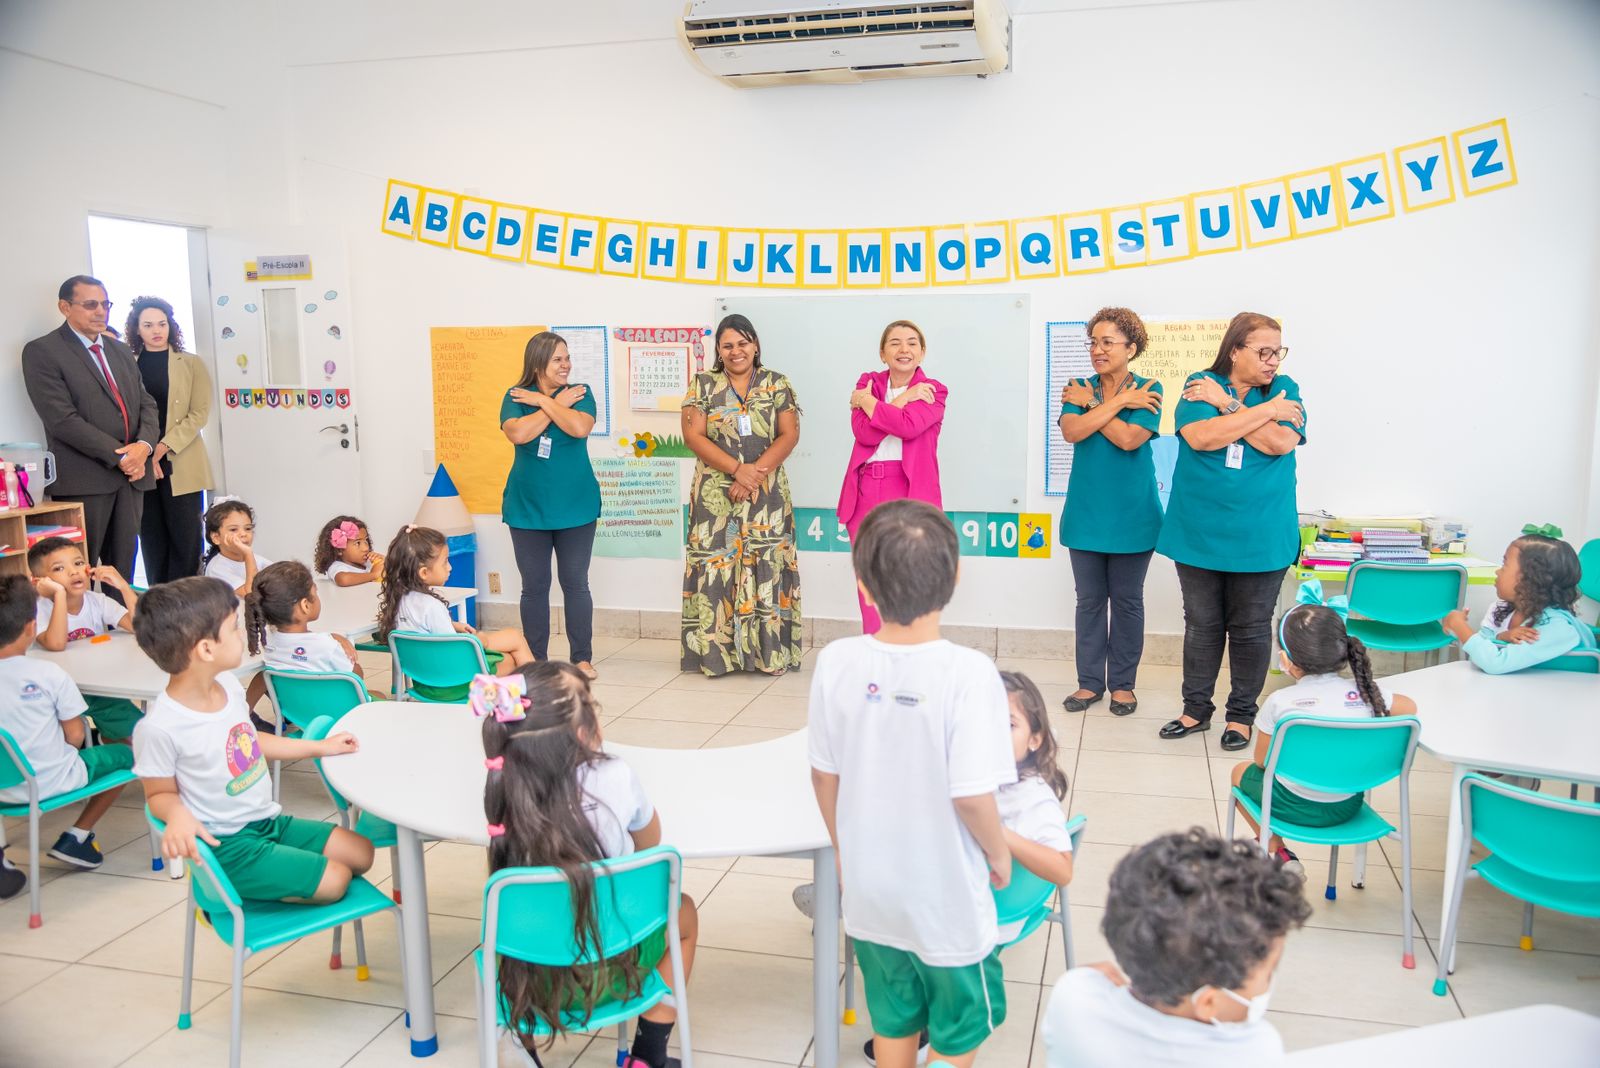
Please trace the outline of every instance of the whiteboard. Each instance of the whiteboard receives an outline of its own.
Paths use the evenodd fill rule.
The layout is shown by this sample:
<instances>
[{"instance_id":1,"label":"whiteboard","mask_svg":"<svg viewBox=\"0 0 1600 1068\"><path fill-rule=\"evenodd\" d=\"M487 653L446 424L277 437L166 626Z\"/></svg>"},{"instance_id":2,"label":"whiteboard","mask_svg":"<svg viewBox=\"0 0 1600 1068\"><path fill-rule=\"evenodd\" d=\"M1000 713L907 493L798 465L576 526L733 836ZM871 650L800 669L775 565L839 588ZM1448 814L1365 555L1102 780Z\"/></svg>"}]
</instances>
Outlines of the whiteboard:
<instances>
[{"instance_id":1,"label":"whiteboard","mask_svg":"<svg viewBox=\"0 0 1600 1068\"><path fill-rule=\"evenodd\" d=\"M716 299L711 325L732 312L748 316L760 337L762 365L789 377L802 410L800 444L786 463L795 507L834 508L853 444L848 399L861 372L883 370L877 345L885 325L899 318L916 322L928 340L923 371L948 387L949 395L939 446L943 506L950 511L1016 511L1025 494L1028 448L1029 297L1021 293L767 296L735 295Z\"/></svg>"}]
</instances>

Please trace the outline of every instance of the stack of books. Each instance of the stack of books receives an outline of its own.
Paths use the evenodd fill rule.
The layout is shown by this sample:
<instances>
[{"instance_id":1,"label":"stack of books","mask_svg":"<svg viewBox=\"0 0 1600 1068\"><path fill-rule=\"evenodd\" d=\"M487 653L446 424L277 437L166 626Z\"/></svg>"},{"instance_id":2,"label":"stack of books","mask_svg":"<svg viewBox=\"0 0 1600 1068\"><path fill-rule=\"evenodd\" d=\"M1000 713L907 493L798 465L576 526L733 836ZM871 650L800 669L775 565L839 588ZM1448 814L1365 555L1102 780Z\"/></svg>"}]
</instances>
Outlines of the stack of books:
<instances>
[{"instance_id":1,"label":"stack of books","mask_svg":"<svg viewBox=\"0 0 1600 1068\"><path fill-rule=\"evenodd\" d=\"M1347 571L1352 564L1362 558L1361 546L1348 537L1338 538L1325 536L1309 545L1302 554L1301 566L1326 571Z\"/></svg>"},{"instance_id":2,"label":"stack of books","mask_svg":"<svg viewBox=\"0 0 1600 1068\"><path fill-rule=\"evenodd\" d=\"M28 546L31 547L46 538L59 537L74 541L83 541L84 537L83 531L74 526L54 525L30 525L26 529Z\"/></svg>"},{"instance_id":3,"label":"stack of books","mask_svg":"<svg viewBox=\"0 0 1600 1068\"><path fill-rule=\"evenodd\" d=\"M1428 563L1429 554L1424 544L1424 535L1419 531L1402 530L1383 528L1366 528L1360 533L1363 550L1362 558L1375 561L1409 563Z\"/></svg>"}]
</instances>

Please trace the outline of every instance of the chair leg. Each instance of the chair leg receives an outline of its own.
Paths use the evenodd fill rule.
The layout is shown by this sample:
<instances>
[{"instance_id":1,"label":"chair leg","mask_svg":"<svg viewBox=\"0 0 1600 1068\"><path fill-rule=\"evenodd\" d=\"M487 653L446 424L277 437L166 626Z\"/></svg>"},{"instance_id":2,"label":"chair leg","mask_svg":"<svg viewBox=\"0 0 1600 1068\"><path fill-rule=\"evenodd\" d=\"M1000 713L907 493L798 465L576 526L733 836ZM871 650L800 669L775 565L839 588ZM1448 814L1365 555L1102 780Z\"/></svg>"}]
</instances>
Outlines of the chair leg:
<instances>
[{"instance_id":1,"label":"chair leg","mask_svg":"<svg viewBox=\"0 0 1600 1068\"><path fill-rule=\"evenodd\" d=\"M402 904L402 897L398 881L398 850L397 846L391 846L389 850L392 889L391 894L393 901L397 904Z\"/></svg>"},{"instance_id":2,"label":"chair leg","mask_svg":"<svg viewBox=\"0 0 1600 1068\"><path fill-rule=\"evenodd\" d=\"M181 1030L189 1029L191 1025L191 996L196 920L196 904L191 884L185 907L185 941L180 1000L180 1013L177 1027Z\"/></svg>"},{"instance_id":3,"label":"chair leg","mask_svg":"<svg viewBox=\"0 0 1600 1068\"><path fill-rule=\"evenodd\" d=\"M272 800L279 803L281 799L282 767L282 761L274 761L272 765Z\"/></svg>"},{"instance_id":4,"label":"chair leg","mask_svg":"<svg viewBox=\"0 0 1600 1068\"><path fill-rule=\"evenodd\" d=\"M1401 873L1402 889L1402 901L1403 945L1402 966L1407 969L1415 969L1413 896L1412 879L1412 831L1409 810L1409 791L1403 787L1402 801L1401 836L1402 869Z\"/></svg>"},{"instance_id":5,"label":"chair leg","mask_svg":"<svg viewBox=\"0 0 1600 1068\"><path fill-rule=\"evenodd\" d=\"M1532 901L1524 902L1522 936L1519 944L1521 949L1525 951L1530 951L1534 948L1533 939L1533 929L1534 907Z\"/></svg>"},{"instance_id":6,"label":"chair leg","mask_svg":"<svg viewBox=\"0 0 1600 1068\"><path fill-rule=\"evenodd\" d=\"M342 925L333 927L332 942L329 964L330 970L340 970L342 966Z\"/></svg>"},{"instance_id":7,"label":"chair leg","mask_svg":"<svg viewBox=\"0 0 1600 1068\"><path fill-rule=\"evenodd\" d=\"M1228 797L1228 807L1227 811L1225 833L1224 837L1228 840L1233 840L1237 805L1231 794Z\"/></svg>"},{"instance_id":8,"label":"chair leg","mask_svg":"<svg viewBox=\"0 0 1600 1068\"><path fill-rule=\"evenodd\" d=\"M617 1024L617 1044L616 1063L619 1068L626 1060L629 1050L629 1020L623 1020Z\"/></svg>"},{"instance_id":9,"label":"chair leg","mask_svg":"<svg viewBox=\"0 0 1600 1068\"><path fill-rule=\"evenodd\" d=\"M1067 887L1063 886L1059 890L1059 919L1064 946L1065 964L1067 970L1071 970L1075 965L1075 950L1072 931L1069 896Z\"/></svg>"},{"instance_id":10,"label":"chair leg","mask_svg":"<svg viewBox=\"0 0 1600 1068\"><path fill-rule=\"evenodd\" d=\"M39 864L40 842L40 814L37 808L32 808L29 815L29 876L30 910L28 925L30 929L39 928L42 924L41 894Z\"/></svg>"},{"instance_id":11,"label":"chair leg","mask_svg":"<svg viewBox=\"0 0 1600 1068\"><path fill-rule=\"evenodd\" d=\"M1433 989L1435 995L1443 997L1448 993L1448 977L1454 954L1458 923L1469 865L1471 838L1467 837L1462 846L1455 873L1454 884L1449 900L1451 905L1445 918L1443 934L1438 949L1438 969Z\"/></svg>"},{"instance_id":12,"label":"chair leg","mask_svg":"<svg viewBox=\"0 0 1600 1068\"><path fill-rule=\"evenodd\" d=\"M1361 843L1355 846L1352 867L1351 887L1364 890L1367 861L1368 843Z\"/></svg>"},{"instance_id":13,"label":"chair leg","mask_svg":"<svg viewBox=\"0 0 1600 1068\"><path fill-rule=\"evenodd\" d=\"M845 938L844 953L844 991L845 1007L843 1015L844 1024L853 1025L856 1021L854 984L855 964L855 950L853 940L847 934Z\"/></svg>"},{"instance_id":14,"label":"chair leg","mask_svg":"<svg viewBox=\"0 0 1600 1068\"><path fill-rule=\"evenodd\" d=\"M370 977L365 948L363 923L361 919L355 919L354 924L354 934L357 952L357 962L356 976L358 981L367 981Z\"/></svg>"},{"instance_id":15,"label":"chair leg","mask_svg":"<svg viewBox=\"0 0 1600 1068\"><path fill-rule=\"evenodd\" d=\"M1325 899L1331 901L1336 900L1337 894L1336 884L1338 861L1338 845L1330 846L1328 877L1325 893Z\"/></svg>"},{"instance_id":16,"label":"chair leg","mask_svg":"<svg viewBox=\"0 0 1600 1068\"><path fill-rule=\"evenodd\" d=\"M149 830L149 837L151 849L151 871L156 872L164 870L164 863L160 849L160 839L152 825Z\"/></svg>"},{"instance_id":17,"label":"chair leg","mask_svg":"<svg viewBox=\"0 0 1600 1068\"><path fill-rule=\"evenodd\" d=\"M232 967L230 1053L229 1068L241 1068L242 1054L243 970L245 956L240 925L237 921L234 925L234 941Z\"/></svg>"}]
</instances>

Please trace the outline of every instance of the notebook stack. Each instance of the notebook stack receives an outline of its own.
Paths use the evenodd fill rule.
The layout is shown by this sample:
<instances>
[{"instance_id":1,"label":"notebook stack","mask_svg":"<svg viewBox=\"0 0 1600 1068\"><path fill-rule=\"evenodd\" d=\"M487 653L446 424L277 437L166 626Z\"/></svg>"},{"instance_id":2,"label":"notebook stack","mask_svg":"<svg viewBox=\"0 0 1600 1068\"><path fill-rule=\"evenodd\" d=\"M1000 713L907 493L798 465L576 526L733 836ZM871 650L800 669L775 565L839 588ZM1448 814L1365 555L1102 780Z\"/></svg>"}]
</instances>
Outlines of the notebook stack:
<instances>
[{"instance_id":1,"label":"notebook stack","mask_svg":"<svg viewBox=\"0 0 1600 1068\"><path fill-rule=\"evenodd\" d=\"M1366 528L1362 532L1363 559L1386 562L1409 563L1428 563L1429 554L1424 544L1424 537L1422 532L1381 528Z\"/></svg>"},{"instance_id":2,"label":"notebook stack","mask_svg":"<svg viewBox=\"0 0 1600 1068\"><path fill-rule=\"evenodd\" d=\"M84 541L84 534L80 529L74 526L52 525L30 525L26 529L28 546L30 547L47 538L54 537L59 537L74 541Z\"/></svg>"},{"instance_id":3,"label":"notebook stack","mask_svg":"<svg viewBox=\"0 0 1600 1068\"><path fill-rule=\"evenodd\" d=\"M1325 537L1314 542L1304 550L1301 561L1301 566L1324 571L1347 571L1352 564L1362 558L1361 546L1346 536L1341 538Z\"/></svg>"}]
</instances>

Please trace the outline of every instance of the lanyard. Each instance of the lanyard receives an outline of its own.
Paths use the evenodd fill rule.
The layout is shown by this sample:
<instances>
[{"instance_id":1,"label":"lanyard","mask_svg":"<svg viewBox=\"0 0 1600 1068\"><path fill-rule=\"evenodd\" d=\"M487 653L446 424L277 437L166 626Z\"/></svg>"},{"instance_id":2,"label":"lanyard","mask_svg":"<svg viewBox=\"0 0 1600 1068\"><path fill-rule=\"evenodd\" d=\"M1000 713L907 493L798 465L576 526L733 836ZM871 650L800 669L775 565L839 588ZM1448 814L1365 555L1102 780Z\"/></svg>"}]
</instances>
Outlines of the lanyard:
<instances>
[{"instance_id":1,"label":"lanyard","mask_svg":"<svg viewBox=\"0 0 1600 1068\"><path fill-rule=\"evenodd\" d=\"M1096 374L1094 384L1092 388L1096 400L1103 403L1105 398L1102 394L1102 376ZM1130 371L1125 376L1121 384L1113 394L1114 395L1126 390L1134 383L1134 374Z\"/></svg>"},{"instance_id":2,"label":"lanyard","mask_svg":"<svg viewBox=\"0 0 1600 1068\"><path fill-rule=\"evenodd\" d=\"M755 374L753 370L745 394L741 396L734 385L731 376L728 379L728 386L729 390L739 402L741 412L747 410L747 398L753 389L755 382Z\"/></svg>"}]
</instances>

